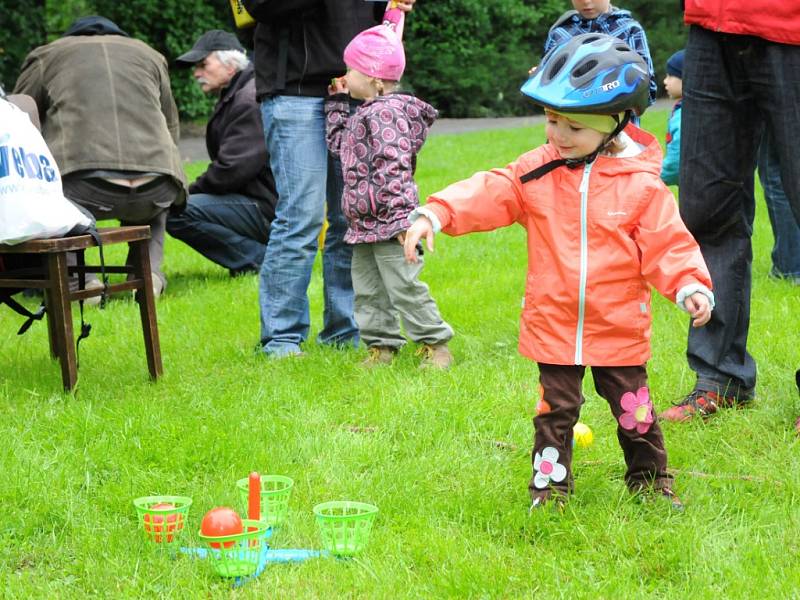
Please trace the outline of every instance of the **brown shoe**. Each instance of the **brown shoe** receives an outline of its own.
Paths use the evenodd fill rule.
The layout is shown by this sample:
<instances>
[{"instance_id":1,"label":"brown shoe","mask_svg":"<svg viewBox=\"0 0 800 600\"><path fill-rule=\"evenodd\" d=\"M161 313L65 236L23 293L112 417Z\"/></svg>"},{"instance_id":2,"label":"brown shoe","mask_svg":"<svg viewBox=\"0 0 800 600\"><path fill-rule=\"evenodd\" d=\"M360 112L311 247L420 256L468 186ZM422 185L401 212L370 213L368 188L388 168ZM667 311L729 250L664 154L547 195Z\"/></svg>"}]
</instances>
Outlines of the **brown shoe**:
<instances>
[{"instance_id":1,"label":"brown shoe","mask_svg":"<svg viewBox=\"0 0 800 600\"><path fill-rule=\"evenodd\" d=\"M689 395L673 406L659 414L659 419L667 421L678 422L690 421L694 416L706 418L714 414L723 408L744 408L752 402L752 397L741 397L725 396L711 391L693 390Z\"/></svg>"},{"instance_id":2,"label":"brown shoe","mask_svg":"<svg viewBox=\"0 0 800 600\"><path fill-rule=\"evenodd\" d=\"M561 493L545 490L532 496L532 501L529 510L529 517L542 509L550 509L563 514L567 500L567 496Z\"/></svg>"},{"instance_id":3,"label":"brown shoe","mask_svg":"<svg viewBox=\"0 0 800 600\"><path fill-rule=\"evenodd\" d=\"M425 344L420 349L418 353L422 355L423 359L419 366L423 369L432 368L443 370L449 369L453 361L453 357L446 343L433 345Z\"/></svg>"},{"instance_id":4,"label":"brown shoe","mask_svg":"<svg viewBox=\"0 0 800 600\"><path fill-rule=\"evenodd\" d=\"M373 346L368 348L368 356L361 364L362 367L369 368L382 365L390 365L393 361L395 355L397 351L393 348L384 346Z\"/></svg>"}]
</instances>

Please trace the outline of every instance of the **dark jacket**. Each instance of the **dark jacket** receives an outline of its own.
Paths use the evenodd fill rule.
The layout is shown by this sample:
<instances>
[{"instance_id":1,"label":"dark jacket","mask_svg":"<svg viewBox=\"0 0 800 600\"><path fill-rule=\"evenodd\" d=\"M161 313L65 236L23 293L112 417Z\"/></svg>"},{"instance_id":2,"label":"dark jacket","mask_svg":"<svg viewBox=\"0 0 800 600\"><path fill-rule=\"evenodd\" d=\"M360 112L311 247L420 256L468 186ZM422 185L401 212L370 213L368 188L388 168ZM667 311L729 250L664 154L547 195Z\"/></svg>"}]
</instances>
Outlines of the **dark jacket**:
<instances>
[{"instance_id":1,"label":"dark jacket","mask_svg":"<svg viewBox=\"0 0 800 600\"><path fill-rule=\"evenodd\" d=\"M185 178L177 144L179 137L178 113L171 89L165 58L141 41L120 35L71 35L35 49L26 58L14 92L30 94L36 102L42 122L43 135L59 166L62 176L85 170L108 170L166 174L185 185ZM175 203L183 204L186 194L184 189Z\"/></svg>"},{"instance_id":2,"label":"dark jacket","mask_svg":"<svg viewBox=\"0 0 800 600\"><path fill-rule=\"evenodd\" d=\"M257 92L259 101L271 95L283 95L325 97L332 77L344 74L345 68L342 56L345 47L356 34L381 22L386 3L360 0L244 0L245 7L258 22L255 34L255 55Z\"/></svg>"},{"instance_id":3,"label":"dark jacket","mask_svg":"<svg viewBox=\"0 0 800 600\"><path fill-rule=\"evenodd\" d=\"M410 95L394 93L367 101L350 117L348 95L342 94L329 97L325 104L327 140L329 151L341 158L344 186L341 204L349 226L344 239L349 244L389 241L410 227L408 216L419 205L418 192L413 177L417 156L437 115L437 111L427 103Z\"/></svg>"},{"instance_id":4,"label":"dark jacket","mask_svg":"<svg viewBox=\"0 0 800 600\"><path fill-rule=\"evenodd\" d=\"M258 202L260 209L270 223L274 218L277 195L265 145L260 110L256 97L253 66L249 64L246 69L236 74L222 93L207 124L206 133L206 144L211 163L206 171L189 186L189 193L221 194L236 193L247 196Z\"/></svg>"}]
</instances>

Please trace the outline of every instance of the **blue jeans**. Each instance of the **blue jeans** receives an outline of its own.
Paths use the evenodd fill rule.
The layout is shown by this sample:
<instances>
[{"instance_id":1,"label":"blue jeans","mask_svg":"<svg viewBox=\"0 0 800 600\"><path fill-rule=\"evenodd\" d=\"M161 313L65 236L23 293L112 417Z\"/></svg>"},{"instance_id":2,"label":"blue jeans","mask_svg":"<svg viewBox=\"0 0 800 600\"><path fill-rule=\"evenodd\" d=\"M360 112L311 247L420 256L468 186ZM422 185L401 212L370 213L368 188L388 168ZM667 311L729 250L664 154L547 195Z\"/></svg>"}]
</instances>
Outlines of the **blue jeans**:
<instances>
[{"instance_id":1,"label":"blue jeans","mask_svg":"<svg viewBox=\"0 0 800 600\"><path fill-rule=\"evenodd\" d=\"M684 65L680 184L680 210L682 218L699 243L713 281L716 304L711 321L702 328L689 328L687 355L689 365L697 374L696 390L715 391L744 400L753 396L756 379L756 364L746 347L749 327L752 254L751 238L754 213L754 174L761 133L766 126L774 139L774 149L780 157L781 177L786 195L796 219L800 221L800 119L796 104L800 91L800 46L783 45L754 37L719 33L692 26L689 32Z\"/></svg>"},{"instance_id":2,"label":"blue jeans","mask_svg":"<svg viewBox=\"0 0 800 600\"><path fill-rule=\"evenodd\" d=\"M353 314L353 292L350 271L352 249L342 241L348 226L340 208L343 184L340 163L328 154L325 136L325 119L322 98L283 96L275 96L264 100L261 105L264 132L279 199L264 260L261 267L259 291L262 349L266 354L279 356L300 353L300 344L307 339L310 325L309 304L307 292L318 247L318 237L327 212L328 227L323 255L324 299L325 303L323 328L318 337L318 342L334 345L358 345L358 331Z\"/></svg>"},{"instance_id":3,"label":"blue jeans","mask_svg":"<svg viewBox=\"0 0 800 600\"><path fill-rule=\"evenodd\" d=\"M209 194L190 194L186 208L182 213L168 216L166 227L169 234L185 243L210 260L234 272L255 271L261 267L270 230L269 225L255 200L240 194L213 195Z\"/></svg>"},{"instance_id":4,"label":"blue jeans","mask_svg":"<svg viewBox=\"0 0 800 600\"><path fill-rule=\"evenodd\" d=\"M800 227L795 220L787 197L784 191L781 179L779 157L775 149L770 131L766 129L762 139L758 159L758 175L763 188L774 239L774 243L771 255L772 261L771 276L790 279L800 282Z\"/></svg>"}]
</instances>

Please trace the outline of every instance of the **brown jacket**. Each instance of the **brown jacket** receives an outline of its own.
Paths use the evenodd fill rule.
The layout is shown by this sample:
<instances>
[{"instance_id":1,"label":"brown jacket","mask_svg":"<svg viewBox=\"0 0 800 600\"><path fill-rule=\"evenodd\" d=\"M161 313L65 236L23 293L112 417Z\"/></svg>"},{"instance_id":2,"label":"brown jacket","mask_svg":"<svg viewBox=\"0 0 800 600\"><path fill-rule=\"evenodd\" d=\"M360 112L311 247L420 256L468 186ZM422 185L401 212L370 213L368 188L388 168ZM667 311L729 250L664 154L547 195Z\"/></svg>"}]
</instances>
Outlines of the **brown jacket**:
<instances>
[{"instance_id":1,"label":"brown jacket","mask_svg":"<svg viewBox=\"0 0 800 600\"><path fill-rule=\"evenodd\" d=\"M15 93L29 94L35 99L41 116L43 135L57 162L62 175L84 170L109 170L164 173L186 185L178 149L179 129L178 113L171 90L165 58L141 41L118 35L66 36L36 49L27 56L15 87ZM176 201L183 204L183 197Z\"/></svg>"}]
</instances>

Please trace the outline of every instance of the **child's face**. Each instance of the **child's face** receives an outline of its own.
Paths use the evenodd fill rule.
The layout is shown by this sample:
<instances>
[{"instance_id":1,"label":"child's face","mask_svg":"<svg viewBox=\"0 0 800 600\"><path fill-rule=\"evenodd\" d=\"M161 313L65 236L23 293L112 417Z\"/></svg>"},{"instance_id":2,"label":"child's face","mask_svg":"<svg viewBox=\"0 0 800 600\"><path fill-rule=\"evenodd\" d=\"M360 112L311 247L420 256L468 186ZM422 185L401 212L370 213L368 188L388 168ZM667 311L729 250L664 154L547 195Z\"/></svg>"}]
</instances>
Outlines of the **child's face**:
<instances>
[{"instance_id":1,"label":"child's face","mask_svg":"<svg viewBox=\"0 0 800 600\"><path fill-rule=\"evenodd\" d=\"M663 82L666 90L670 98L675 99L680 99L682 96L682 79L678 77L671 75L667 75Z\"/></svg>"},{"instance_id":2,"label":"child's face","mask_svg":"<svg viewBox=\"0 0 800 600\"><path fill-rule=\"evenodd\" d=\"M358 99L365 100L375 98L378 94L378 90L374 78L364 74L357 70L353 69L348 69L345 78L351 97Z\"/></svg>"},{"instance_id":3,"label":"child's face","mask_svg":"<svg viewBox=\"0 0 800 600\"><path fill-rule=\"evenodd\" d=\"M606 134L551 112L546 112L546 125L545 130L547 138L551 145L555 147L561 157L567 159L580 158L595 152L604 140Z\"/></svg>"},{"instance_id":4,"label":"child's face","mask_svg":"<svg viewBox=\"0 0 800 600\"><path fill-rule=\"evenodd\" d=\"M596 19L599 15L609 11L610 5L610 0L572 0L572 3L575 10L579 12L582 17L586 19Z\"/></svg>"}]
</instances>

